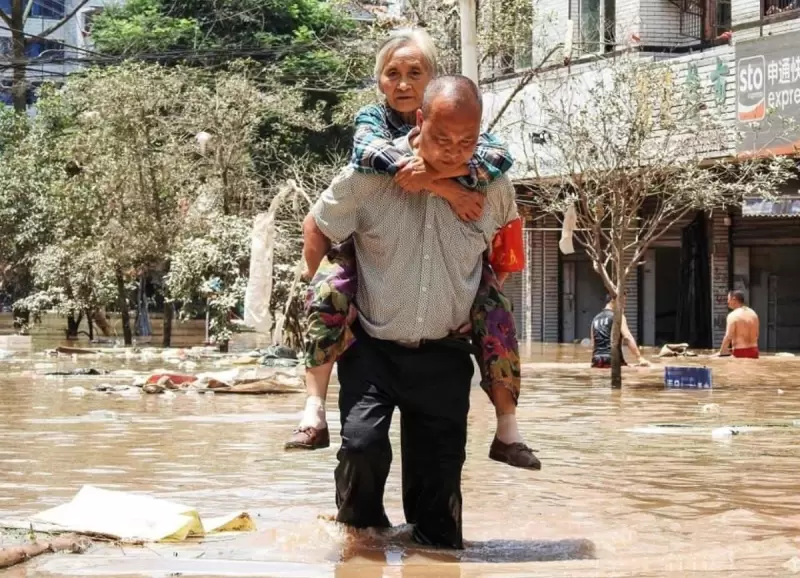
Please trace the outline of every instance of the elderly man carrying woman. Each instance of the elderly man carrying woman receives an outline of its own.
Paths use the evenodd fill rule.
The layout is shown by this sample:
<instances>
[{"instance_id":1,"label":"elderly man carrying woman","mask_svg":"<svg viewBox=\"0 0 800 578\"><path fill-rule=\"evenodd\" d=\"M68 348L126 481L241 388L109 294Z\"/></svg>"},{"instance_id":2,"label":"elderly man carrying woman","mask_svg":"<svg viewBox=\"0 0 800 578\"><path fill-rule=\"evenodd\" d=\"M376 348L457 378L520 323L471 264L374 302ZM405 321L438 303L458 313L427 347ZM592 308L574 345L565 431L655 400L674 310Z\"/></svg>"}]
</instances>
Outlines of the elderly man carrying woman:
<instances>
[{"instance_id":1,"label":"elderly man carrying woman","mask_svg":"<svg viewBox=\"0 0 800 578\"><path fill-rule=\"evenodd\" d=\"M512 161L506 148L491 135L481 134L473 156L468 162L447 172L436 171L423 160L397 148L393 140L412 132L427 84L434 78L437 68L436 51L429 36L421 30L406 30L393 35L380 47L374 73L386 102L362 108L356 116L354 145L351 164L356 172L393 175L395 181L408 195L428 191L445 199L462 221L473 222L482 217L486 186L510 169ZM329 447L329 434L325 414L325 400L334 361L348 349L355 339L350 327L356 317L354 302L358 284L352 239L331 248L325 261L314 271L316 264L309 264L308 278L313 277L309 288L306 366L307 403L301 423L286 445L286 449L315 449ZM520 387L520 361L511 304L501 290L505 275L495 275L488 258L484 258L482 281L472 308L469 325L462 330L471 332L482 377L481 384L496 408L497 428L489 453L491 459L521 468L540 469L541 463L522 439L515 416Z\"/></svg>"}]
</instances>

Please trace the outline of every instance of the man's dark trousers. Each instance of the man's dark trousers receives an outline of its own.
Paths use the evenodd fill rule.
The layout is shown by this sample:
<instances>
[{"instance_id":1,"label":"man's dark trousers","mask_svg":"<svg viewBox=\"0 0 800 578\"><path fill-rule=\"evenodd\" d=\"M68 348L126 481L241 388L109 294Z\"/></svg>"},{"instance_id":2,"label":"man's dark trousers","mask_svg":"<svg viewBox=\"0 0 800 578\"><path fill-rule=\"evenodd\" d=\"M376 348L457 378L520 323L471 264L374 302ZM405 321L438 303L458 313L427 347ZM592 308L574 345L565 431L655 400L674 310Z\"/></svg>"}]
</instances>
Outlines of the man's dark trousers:
<instances>
[{"instance_id":1,"label":"man's dark trousers","mask_svg":"<svg viewBox=\"0 0 800 578\"><path fill-rule=\"evenodd\" d=\"M342 445L337 455L339 462L335 472L337 521L359 528L390 526L383 504L384 490L392 459L392 452L388 433L395 406L401 411L401 435L403 503L406 521L414 526L414 539L425 544L451 548L463 548L461 474L465 456L469 399L473 365L469 352L443 342L424 343L418 348L410 348L369 337L356 323L354 329L358 341L338 360L338 375L341 386L339 401L342 429Z\"/></svg>"}]
</instances>

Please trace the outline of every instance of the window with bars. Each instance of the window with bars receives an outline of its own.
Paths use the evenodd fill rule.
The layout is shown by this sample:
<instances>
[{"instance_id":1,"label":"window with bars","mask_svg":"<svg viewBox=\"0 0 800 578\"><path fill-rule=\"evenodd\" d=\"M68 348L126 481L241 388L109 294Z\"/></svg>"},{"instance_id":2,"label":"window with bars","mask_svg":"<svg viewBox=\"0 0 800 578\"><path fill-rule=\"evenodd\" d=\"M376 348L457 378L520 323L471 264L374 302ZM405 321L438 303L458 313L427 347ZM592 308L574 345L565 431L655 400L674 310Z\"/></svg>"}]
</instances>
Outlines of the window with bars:
<instances>
[{"instance_id":1,"label":"window with bars","mask_svg":"<svg viewBox=\"0 0 800 578\"><path fill-rule=\"evenodd\" d=\"M482 77L510 74L517 70L530 68L533 63L533 5L531 0L480 0L478 14L478 23L479 43L481 47L481 58L480 65Z\"/></svg>"},{"instance_id":2,"label":"window with bars","mask_svg":"<svg viewBox=\"0 0 800 578\"><path fill-rule=\"evenodd\" d=\"M573 0L571 17L575 25L575 38L573 45L578 54L595 54L609 52L615 49L615 0Z\"/></svg>"},{"instance_id":3,"label":"window with bars","mask_svg":"<svg viewBox=\"0 0 800 578\"><path fill-rule=\"evenodd\" d=\"M59 19L65 17L65 0L34 0L31 6L30 13L30 17L50 19ZM11 11L11 0L0 0L0 8L8 15Z\"/></svg>"},{"instance_id":4,"label":"window with bars","mask_svg":"<svg viewBox=\"0 0 800 578\"><path fill-rule=\"evenodd\" d=\"M715 0L715 32L714 36L715 38L727 32L731 32L732 20L731 0Z\"/></svg>"}]
</instances>

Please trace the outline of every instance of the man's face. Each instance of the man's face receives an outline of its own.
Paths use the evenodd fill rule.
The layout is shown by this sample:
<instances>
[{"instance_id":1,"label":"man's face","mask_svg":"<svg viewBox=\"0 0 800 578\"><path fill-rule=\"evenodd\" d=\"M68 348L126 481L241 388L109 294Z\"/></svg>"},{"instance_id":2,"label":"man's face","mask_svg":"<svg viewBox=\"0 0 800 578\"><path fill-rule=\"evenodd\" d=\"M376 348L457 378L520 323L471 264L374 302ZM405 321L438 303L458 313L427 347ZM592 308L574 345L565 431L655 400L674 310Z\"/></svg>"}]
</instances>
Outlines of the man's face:
<instances>
[{"instance_id":1,"label":"man's face","mask_svg":"<svg viewBox=\"0 0 800 578\"><path fill-rule=\"evenodd\" d=\"M733 295L729 293L727 297L727 304L729 309L734 309L736 308L738 304L737 300L733 297Z\"/></svg>"},{"instance_id":2,"label":"man's face","mask_svg":"<svg viewBox=\"0 0 800 578\"><path fill-rule=\"evenodd\" d=\"M455 168L464 166L473 155L480 131L480 111L478 107L465 105L457 106L440 97L432 103L428 117L424 117L421 110L417 114L417 123L420 128L419 155L435 170L448 172Z\"/></svg>"}]
</instances>

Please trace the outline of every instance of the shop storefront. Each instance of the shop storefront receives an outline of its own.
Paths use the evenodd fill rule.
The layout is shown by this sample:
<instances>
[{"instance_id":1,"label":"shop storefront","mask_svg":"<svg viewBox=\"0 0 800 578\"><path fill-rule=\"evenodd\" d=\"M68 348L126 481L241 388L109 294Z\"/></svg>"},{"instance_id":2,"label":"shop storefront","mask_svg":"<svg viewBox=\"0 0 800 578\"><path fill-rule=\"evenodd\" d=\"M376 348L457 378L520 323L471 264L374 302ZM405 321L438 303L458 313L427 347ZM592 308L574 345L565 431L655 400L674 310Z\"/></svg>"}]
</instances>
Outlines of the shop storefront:
<instances>
[{"instance_id":1,"label":"shop storefront","mask_svg":"<svg viewBox=\"0 0 800 578\"><path fill-rule=\"evenodd\" d=\"M757 198L747 199L740 210L733 218L732 234L733 256L733 286L744 291L750 305L759 316L761 324L759 346L765 351L800 351L800 244L800 195L786 194L774 201Z\"/></svg>"}]
</instances>

